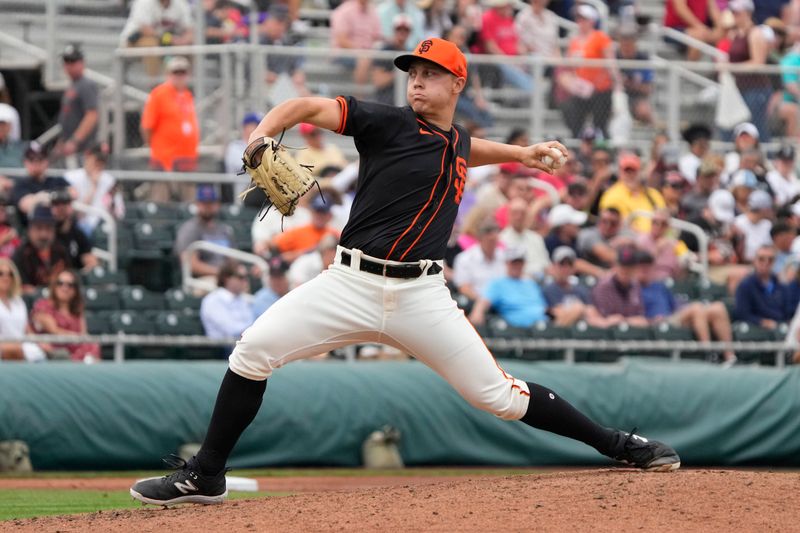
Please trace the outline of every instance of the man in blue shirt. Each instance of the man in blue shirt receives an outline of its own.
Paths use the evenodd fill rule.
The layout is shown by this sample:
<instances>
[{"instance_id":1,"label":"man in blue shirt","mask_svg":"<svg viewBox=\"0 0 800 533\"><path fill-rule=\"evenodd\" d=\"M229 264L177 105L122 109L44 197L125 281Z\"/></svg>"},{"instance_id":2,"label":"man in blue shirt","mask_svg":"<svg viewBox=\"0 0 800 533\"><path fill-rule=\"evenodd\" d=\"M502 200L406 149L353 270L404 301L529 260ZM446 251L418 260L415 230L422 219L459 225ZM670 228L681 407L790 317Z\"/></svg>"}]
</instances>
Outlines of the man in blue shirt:
<instances>
[{"instance_id":1,"label":"man in blue shirt","mask_svg":"<svg viewBox=\"0 0 800 533\"><path fill-rule=\"evenodd\" d=\"M754 272L741 281L736 291L735 300L735 313L736 319L760 326L767 329L776 329L779 323L791 320L795 311L793 307L788 289L771 271L776 258L776 251L773 245L765 245L757 249L754 262Z\"/></svg>"},{"instance_id":2,"label":"man in blue shirt","mask_svg":"<svg viewBox=\"0 0 800 533\"><path fill-rule=\"evenodd\" d=\"M530 327L536 322L549 320L546 314L547 304L539 286L534 280L523 278L525 262L525 249L510 249L506 253L507 276L493 279L488 283L469 316L474 325L483 325L486 313L491 307L511 326L522 328Z\"/></svg>"},{"instance_id":3,"label":"man in blue shirt","mask_svg":"<svg viewBox=\"0 0 800 533\"><path fill-rule=\"evenodd\" d=\"M654 260L653 256L645 251L638 251L639 256L641 295L646 317L652 323L667 322L671 325L691 328L696 339L701 342L708 342L712 340L712 333L717 340L724 342L732 342L732 328L726 306L721 302L690 302L683 304L676 302L674 296L664 282L656 280L657 275L653 268ZM733 365L738 359L733 351L723 351L723 360L726 365Z\"/></svg>"},{"instance_id":4,"label":"man in blue shirt","mask_svg":"<svg viewBox=\"0 0 800 533\"><path fill-rule=\"evenodd\" d=\"M220 268L218 275L218 288L206 295L201 302L200 317L206 334L209 338L220 339L239 337L254 321L254 317L251 302L251 297L248 293L249 284L247 272L245 266L228 259Z\"/></svg>"}]
</instances>

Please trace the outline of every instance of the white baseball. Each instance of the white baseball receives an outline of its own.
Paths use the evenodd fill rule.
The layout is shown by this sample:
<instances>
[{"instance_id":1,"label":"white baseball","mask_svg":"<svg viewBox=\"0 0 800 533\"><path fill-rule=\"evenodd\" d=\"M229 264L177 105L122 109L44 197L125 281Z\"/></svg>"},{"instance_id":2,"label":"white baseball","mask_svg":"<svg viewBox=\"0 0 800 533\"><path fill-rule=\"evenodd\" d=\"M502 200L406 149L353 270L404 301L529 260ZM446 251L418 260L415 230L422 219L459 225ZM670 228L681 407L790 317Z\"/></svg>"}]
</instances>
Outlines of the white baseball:
<instances>
[{"instance_id":1,"label":"white baseball","mask_svg":"<svg viewBox=\"0 0 800 533\"><path fill-rule=\"evenodd\" d=\"M567 158L563 155L561 151L555 148L550 148L548 154L542 157L542 163L552 169L557 169L562 167L567 162Z\"/></svg>"}]
</instances>

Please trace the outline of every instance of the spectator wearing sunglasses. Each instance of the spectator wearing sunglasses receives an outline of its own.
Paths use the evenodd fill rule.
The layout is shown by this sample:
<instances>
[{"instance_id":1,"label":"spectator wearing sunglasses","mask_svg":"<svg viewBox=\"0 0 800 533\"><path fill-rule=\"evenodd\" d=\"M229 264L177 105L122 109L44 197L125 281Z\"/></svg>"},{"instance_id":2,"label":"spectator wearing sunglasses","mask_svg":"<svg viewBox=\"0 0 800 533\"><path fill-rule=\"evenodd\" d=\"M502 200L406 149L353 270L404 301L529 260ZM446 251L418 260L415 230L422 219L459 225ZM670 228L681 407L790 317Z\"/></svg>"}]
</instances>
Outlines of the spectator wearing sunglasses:
<instances>
[{"instance_id":1,"label":"spectator wearing sunglasses","mask_svg":"<svg viewBox=\"0 0 800 533\"><path fill-rule=\"evenodd\" d=\"M582 229L578 234L576 247L579 256L587 261L604 269L610 268L615 262L617 255L615 248L622 244L633 244L633 236L628 232L624 232L622 228L622 218L620 212L615 208L607 208L602 210L595 226Z\"/></svg>"},{"instance_id":2,"label":"spectator wearing sunglasses","mask_svg":"<svg viewBox=\"0 0 800 533\"><path fill-rule=\"evenodd\" d=\"M736 290L735 301L735 318L768 329L776 329L779 324L791 320L795 310L796 302L792 301L787 286L780 282L772 270L776 257L776 251L773 245L764 245L757 249L754 260L754 272L743 279Z\"/></svg>"},{"instance_id":3,"label":"spectator wearing sunglasses","mask_svg":"<svg viewBox=\"0 0 800 533\"><path fill-rule=\"evenodd\" d=\"M41 334L79 336L88 334L84 312L84 304L78 275L73 270L64 270L52 278L49 287L49 297L40 299L34 303L31 313L31 321L34 332ZM100 350L99 345L90 343L80 343L76 344L62 344L44 345L45 350L49 352L64 350L69 354L69 358L74 361L90 363L100 360Z\"/></svg>"}]
</instances>

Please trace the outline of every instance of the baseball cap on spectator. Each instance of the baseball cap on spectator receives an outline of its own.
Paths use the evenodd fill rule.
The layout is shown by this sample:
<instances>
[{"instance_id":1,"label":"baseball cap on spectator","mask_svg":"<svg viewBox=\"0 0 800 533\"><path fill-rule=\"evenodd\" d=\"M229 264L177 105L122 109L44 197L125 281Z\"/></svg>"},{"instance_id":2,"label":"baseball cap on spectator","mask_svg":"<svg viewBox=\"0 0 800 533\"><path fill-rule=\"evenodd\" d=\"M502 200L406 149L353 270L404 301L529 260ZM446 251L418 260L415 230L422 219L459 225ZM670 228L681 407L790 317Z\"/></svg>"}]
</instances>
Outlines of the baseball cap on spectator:
<instances>
[{"instance_id":1,"label":"baseball cap on spectator","mask_svg":"<svg viewBox=\"0 0 800 533\"><path fill-rule=\"evenodd\" d=\"M639 249L636 253L636 260L637 264L654 264L655 261L653 256L649 251Z\"/></svg>"},{"instance_id":2,"label":"baseball cap on spectator","mask_svg":"<svg viewBox=\"0 0 800 533\"><path fill-rule=\"evenodd\" d=\"M599 14L597 10L592 6L587 4L579 4L575 9L575 16L594 21L597 21L599 18Z\"/></svg>"},{"instance_id":3,"label":"baseball cap on spectator","mask_svg":"<svg viewBox=\"0 0 800 533\"><path fill-rule=\"evenodd\" d=\"M47 158L47 153L42 145L34 141L32 141L25 150L24 155L24 159L29 160L42 160Z\"/></svg>"},{"instance_id":4,"label":"baseball cap on spectator","mask_svg":"<svg viewBox=\"0 0 800 533\"><path fill-rule=\"evenodd\" d=\"M242 121L242 126L250 124L259 124L261 121L261 117L258 113L250 112L252 113L247 113L244 117Z\"/></svg>"},{"instance_id":5,"label":"baseball cap on spectator","mask_svg":"<svg viewBox=\"0 0 800 533\"><path fill-rule=\"evenodd\" d=\"M567 224L571 224L579 226L583 225L587 219L587 213L577 210L568 204L559 204L552 208L548 215L548 221L551 227L556 228Z\"/></svg>"},{"instance_id":6,"label":"baseball cap on spectator","mask_svg":"<svg viewBox=\"0 0 800 533\"><path fill-rule=\"evenodd\" d=\"M584 141L594 141L598 136L598 132L594 127L588 126L583 129L579 138Z\"/></svg>"},{"instance_id":7,"label":"baseball cap on spectator","mask_svg":"<svg viewBox=\"0 0 800 533\"><path fill-rule=\"evenodd\" d=\"M710 128L703 124L695 124L691 124L691 125L683 131L682 135L685 141L690 144L698 140L707 139L712 139L712 132Z\"/></svg>"},{"instance_id":8,"label":"baseball cap on spectator","mask_svg":"<svg viewBox=\"0 0 800 533\"><path fill-rule=\"evenodd\" d=\"M745 11L754 12L754 4L752 0L730 0L728 4L728 8L733 12L738 12Z\"/></svg>"},{"instance_id":9,"label":"baseball cap on spectator","mask_svg":"<svg viewBox=\"0 0 800 533\"><path fill-rule=\"evenodd\" d=\"M313 198L311 202L310 207L313 211L321 213L326 213L330 212L331 208L330 203L327 203L322 196L319 194Z\"/></svg>"},{"instance_id":10,"label":"baseball cap on spectator","mask_svg":"<svg viewBox=\"0 0 800 533\"><path fill-rule=\"evenodd\" d=\"M740 169L732 174L730 182L731 188L740 187L745 187L755 189L757 186L758 181L756 175L751 170L745 169Z\"/></svg>"},{"instance_id":11,"label":"baseball cap on spectator","mask_svg":"<svg viewBox=\"0 0 800 533\"><path fill-rule=\"evenodd\" d=\"M409 30L413 28L413 23L410 17L404 13L398 13L393 17L392 21L392 25L393 29L405 28Z\"/></svg>"},{"instance_id":12,"label":"baseball cap on spectator","mask_svg":"<svg viewBox=\"0 0 800 533\"><path fill-rule=\"evenodd\" d=\"M639 264L639 252L636 246L632 245L621 245L617 251L617 261L620 266L634 266Z\"/></svg>"},{"instance_id":13,"label":"baseball cap on spectator","mask_svg":"<svg viewBox=\"0 0 800 533\"><path fill-rule=\"evenodd\" d=\"M279 277L284 275L288 272L290 265L284 260L279 256L275 256L270 258L268 262L269 272L269 276L274 277Z\"/></svg>"},{"instance_id":14,"label":"baseball cap on spectator","mask_svg":"<svg viewBox=\"0 0 800 533\"><path fill-rule=\"evenodd\" d=\"M748 198L748 208L754 211L770 209L773 205L772 197L766 192L761 190L754 190Z\"/></svg>"},{"instance_id":15,"label":"baseball cap on spectator","mask_svg":"<svg viewBox=\"0 0 800 533\"><path fill-rule=\"evenodd\" d=\"M513 162L506 162L508 163L503 163L499 165L499 171L505 174L514 175L521 174L523 170L522 164Z\"/></svg>"},{"instance_id":16,"label":"baseball cap on spectator","mask_svg":"<svg viewBox=\"0 0 800 533\"><path fill-rule=\"evenodd\" d=\"M190 66L189 60L184 57L180 56L173 56L167 61L166 68L167 72L171 73L178 72L185 72L189 70Z\"/></svg>"},{"instance_id":17,"label":"baseball cap on spectator","mask_svg":"<svg viewBox=\"0 0 800 533\"><path fill-rule=\"evenodd\" d=\"M670 171L665 175L664 182L665 186L669 186L673 188L678 189L685 188L688 184L687 180L683 176L683 175L676 171Z\"/></svg>"},{"instance_id":18,"label":"baseball cap on spectator","mask_svg":"<svg viewBox=\"0 0 800 533\"><path fill-rule=\"evenodd\" d=\"M219 197L213 185L198 185L196 192L196 201L201 202L214 202L219 201Z\"/></svg>"},{"instance_id":19,"label":"baseball cap on spectator","mask_svg":"<svg viewBox=\"0 0 800 533\"><path fill-rule=\"evenodd\" d=\"M568 259L574 261L576 258L576 253L571 247L567 246L558 246L553 252L552 256L552 260L555 264L559 264Z\"/></svg>"},{"instance_id":20,"label":"baseball cap on spectator","mask_svg":"<svg viewBox=\"0 0 800 533\"><path fill-rule=\"evenodd\" d=\"M299 126L299 131L301 135L305 136L310 135L320 130L318 127L312 124L308 123L301 123Z\"/></svg>"},{"instance_id":21,"label":"baseball cap on spectator","mask_svg":"<svg viewBox=\"0 0 800 533\"><path fill-rule=\"evenodd\" d=\"M51 192L50 197L50 201L51 205L58 204L66 204L72 202L72 197L67 189L58 189Z\"/></svg>"},{"instance_id":22,"label":"baseball cap on spectator","mask_svg":"<svg viewBox=\"0 0 800 533\"><path fill-rule=\"evenodd\" d=\"M49 206L41 203L35 206L33 213L29 219L29 224L48 224L53 225L55 224L55 220L52 214Z\"/></svg>"},{"instance_id":23,"label":"baseball cap on spectator","mask_svg":"<svg viewBox=\"0 0 800 533\"><path fill-rule=\"evenodd\" d=\"M478 230L478 236L483 235L494 232L499 232L501 228L500 227L493 217L490 217L485 220L479 225Z\"/></svg>"},{"instance_id":24,"label":"baseball cap on spectator","mask_svg":"<svg viewBox=\"0 0 800 533\"><path fill-rule=\"evenodd\" d=\"M506 261L510 262L517 261L524 261L526 256L525 249L520 247L513 247L508 249L507 249L505 253L505 257Z\"/></svg>"},{"instance_id":25,"label":"baseball cap on spectator","mask_svg":"<svg viewBox=\"0 0 800 533\"><path fill-rule=\"evenodd\" d=\"M63 62L70 63L80 61L84 59L83 52L78 44L73 43L67 45L63 50L61 55Z\"/></svg>"},{"instance_id":26,"label":"baseball cap on spectator","mask_svg":"<svg viewBox=\"0 0 800 533\"><path fill-rule=\"evenodd\" d=\"M619 167L622 169L627 169L631 168L637 170L641 169L641 161L639 157L634 154L628 153L620 156L619 163Z\"/></svg>"},{"instance_id":27,"label":"baseball cap on spectator","mask_svg":"<svg viewBox=\"0 0 800 533\"><path fill-rule=\"evenodd\" d=\"M796 155L794 147L790 145L786 144L780 147L776 154L775 159L786 161L793 161Z\"/></svg>"},{"instance_id":28,"label":"baseball cap on spectator","mask_svg":"<svg viewBox=\"0 0 800 533\"><path fill-rule=\"evenodd\" d=\"M567 191L568 195L573 196L581 196L588 193L588 188L587 184L583 181L577 181L570 183L567 187Z\"/></svg>"},{"instance_id":29,"label":"baseball cap on spectator","mask_svg":"<svg viewBox=\"0 0 800 533\"><path fill-rule=\"evenodd\" d=\"M724 189L718 189L711 194L708 201L708 205L715 220L725 223L731 223L735 218L735 200L732 193Z\"/></svg>"},{"instance_id":30,"label":"baseball cap on spectator","mask_svg":"<svg viewBox=\"0 0 800 533\"><path fill-rule=\"evenodd\" d=\"M467 64L465 56L454 43L438 38L430 38L422 41L416 46L411 54L400 55L394 59L394 63L397 68L407 72L410 66L411 62L417 59L423 59L431 62L445 69L457 77L466 78L467 74Z\"/></svg>"},{"instance_id":31,"label":"baseball cap on spectator","mask_svg":"<svg viewBox=\"0 0 800 533\"><path fill-rule=\"evenodd\" d=\"M15 120L15 116L10 106L6 107L5 105L0 107L0 122L11 123Z\"/></svg>"},{"instance_id":32,"label":"baseball cap on spectator","mask_svg":"<svg viewBox=\"0 0 800 533\"><path fill-rule=\"evenodd\" d=\"M738 137L743 134L747 134L754 138L754 139L758 140L760 136L759 132L756 126L752 123L748 122L743 122L745 123L741 123L734 128L734 137Z\"/></svg>"}]
</instances>

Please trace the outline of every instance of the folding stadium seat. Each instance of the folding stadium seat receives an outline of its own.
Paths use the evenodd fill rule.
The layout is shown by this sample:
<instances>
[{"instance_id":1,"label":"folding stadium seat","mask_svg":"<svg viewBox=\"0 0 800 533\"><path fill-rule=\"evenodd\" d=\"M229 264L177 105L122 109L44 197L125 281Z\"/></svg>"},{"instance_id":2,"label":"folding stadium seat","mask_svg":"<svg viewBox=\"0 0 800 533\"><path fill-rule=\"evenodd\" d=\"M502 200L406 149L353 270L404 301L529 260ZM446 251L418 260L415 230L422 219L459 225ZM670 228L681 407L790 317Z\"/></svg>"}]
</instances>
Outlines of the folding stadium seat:
<instances>
[{"instance_id":1,"label":"folding stadium seat","mask_svg":"<svg viewBox=\"0 0 800 533\"><path fill-rule=\"evenodd\" d=\"M181 218L179 214L181 207L173 204L158 203L149 201L137 204L136 208L138 212L138 218L143 221L147 220L168 219L177 220Z\"/></svg>"},{"instance_id":2,"label":"folding stadium seat","mask_svg":"<svg viewBox=\"0 0 800 533\"><path fill-rule=\"evenodd\" d=\"M83 276L83 280L86 286L103 287L113 287L125 285L128 283L127 274L124 270L118 270L115 272L111 272L108 268L101 266L97 266Z\"/></svg>"},{"instance_id":3,"label":"folding stadium seat","mask_svg":"<svg viewBox=\"0 0 800 533\"><path fill-rule=\"evenodd\" d=\"M85 313L85 317L87 325L87 329L90 334L102 334L111 333L109 313L98 311L99 312L87 311Z\"/></svg>"},{"instance_id":4,"label":"folding stadium seat","mask_svg":"<svg viewBox=\"0 0 800 533\"><path fill-rule=\"evenodd\" d=\"M557 340L568 340L572 338L572 328L554 325L554 324L542 321L533 325L530 331L530 337L534 339ZM556 360L562 360L564 357L564 350L554 349L543 349L534 351L530 350L523 351L523 358L541 360L545 359Z\"/></svg>"},{"instance_id":5,"label":"folding stadium seat","mask_svg":"<svg viewBox=\"0 0 800 533\"><path fill-rule=\"evenodd\" d=\"M693 279L674 280L671 278L667 278L664 282L678 301L684 303L697 298L699 293L698 281Z\"/></svg>"},{"instance_id":6,"label":"folding stadium seat","mask_svg":"<svg viewBox=\"0 0 800 533\"><path fill-rule=\"evenodd\" d=\"M120 309L120 300L118 291L115 289L106 289L95 287L86 287L84 290L84 296L85 306L87 311L112 311Z\"/></svg>"},{"instance_id":7,"label":"folding stadium seat","mask_svg":"<svg viewBox=\"0 0 800 533\"><path fill-rule=\"evenodd\" d=\"M453 293L452 295L458 307L463 310L466 315L469 315L474 305L474 301L468 297L462 294L458 293Z\"/></svg>"},{"instance_id":8,"label":"folding stadium seat","mask_svg":"<svg viewBox=\"0 0 800 533\"><path fill-rule=\"evenodd\" d=\"M148 290L141 286L126 286L121 289L120 294L121 308L125 310L162 310L165 306L164 296L162 294Z\"/></svg>"},{"instance_id":9,"label":"folding stadium seat","mask_svg":"<svg viewBox=\"0 0 800 533\"><path fill-rule=\"evenodd\" d=\"M248 207L235 204L225 204L220 211L220 216L222 220L230 222L235 227L234 222L245 224L249 228L253 221L258 211L258 209Z\"/></svg>"},{"instance_id":10,"label":"folding stadium seat","mask_svg":"<svg viewBox=\"0 0 800 533\"><path fill-rule=\"evenodd\" d=\"M134 227L134 241L136 249L136 255L138 256L140 251L156 251L159 258L162 251L167 251L172 249L174 244L174 222L168 221L159 223L151 222L139 222ZM144 254L149 257L150 254Z\"/></svg>"},{"instance_id":11,"label":"folding stadium seat","mask_svg":"<svg viewBox=\"0 0 800 533\"><path fill-rule=\"evenodd\" d=\"M783 340L786 334L784 329L783 333L779 330L775 331L767 329L751 324L743 322L734 323L733 330L734 341L751 342L769 342ZM757 361L763 364L774 364L776 355L774 351L762 351L737 352L738 359L743 362L753 362Z\"/></svg>"},{"instance_id":12,"label":"folding stadium seat","mask_svg":"<svg viewBox=\"0 0 800 533\"><path fill-rule=\"evenodd\" d=\"M133 311L125 310L121 311L114 311L109 316L109 324L111 332L121 332L133 335L148 335L153 333L154 326L150 320L148 320L144 314Z\"/></svg>"},{"instance_id":13,"label":"folding stadium seat","mask_svg":"<svg viewBox=\"0 0 800 533\"><path fill-rule=\"evenodd\" d=\"M726 286L722 284L717 284L713 283L708 280L699 282L699 293L698 295L699 299L707 301L721 301L729 297L728 291Z\"/></svg>"},{"instance_id":14,"label":"folding stadium seat","mask_svg":"<svg viewBox=\"0 0 800 533\"><path fill-rule=\"evenodd\" d=\"M191 335L204 336L205 332L198 314L193 312L177 311L161 311L150 314L151 319L154 323L156 334L163 335L182 336ZM230 348L211 346L185 346L181 347L171 347L167 356L178 359L217 359L228 353Z\"/></svg>"},{"instance_id":15,"label":"folding stadium seat","mask_svg":"<svg viewBox=\"0 0 800 533\"><path fill-rule=\"evenodd\" d=\"M578 321L572 328L570 333L572 338L576 340L611 340L611 333L608 329L589 326L585 321ZM613 361L617 359L619 355L616 351L602 351L598 349L594 350L576 350L575 357L576 361L605 362Z\"/></svg>"},{"instance_id":16,"label":"folding stadium seat","mask_svg":"<svg viewBox=\"0 0 800 533\"><path fill-rule=\"evenodd\" d=\"M530 338L530 333L528 329L512 327L503 319L496 315L486 318L487 328L490 337L513 340L514 339L523 339ZM523 349L511 347L512 348L493 348L492 352L495 358L519 358L522 354Z\"/></svg>"},{"instance_id":17,"label":"folding stadium seat","mask_svg":"<svg viewBox=\"0 0 800 533\"><path fill-rule=\"evenodd\" d=\"M174 310L188 310L195 311L199 310L201 302L201 298L185 292L180 288L171 288L166 291L165 295L166 305L167 309Z\"/></svg>"},{"instance_id":18,"label":"folding stadium seat","mask_svg":"<svg viewBox=\"0 0 800 533\"><path fill-rule=\"evenodd\" d=\"M661 322L651 328L652 335L655 340L668 341L695 341L694 334L690 327L674 326L666 322ZM691 352L681 351L681 358L697 358L706 359L706 352ZM670 351L665 351L661 352L651 352L652 355L667 357L672 355Z\"/></svg>"}]
</instances>

